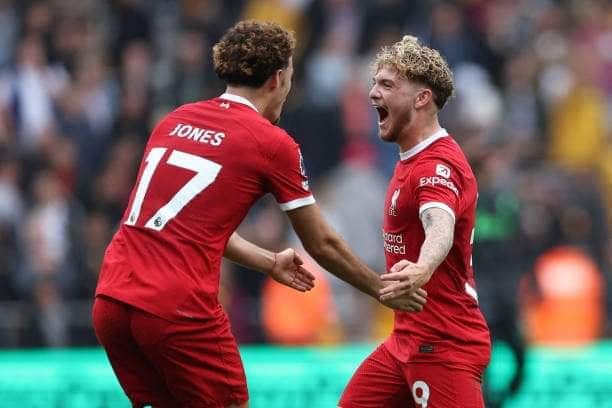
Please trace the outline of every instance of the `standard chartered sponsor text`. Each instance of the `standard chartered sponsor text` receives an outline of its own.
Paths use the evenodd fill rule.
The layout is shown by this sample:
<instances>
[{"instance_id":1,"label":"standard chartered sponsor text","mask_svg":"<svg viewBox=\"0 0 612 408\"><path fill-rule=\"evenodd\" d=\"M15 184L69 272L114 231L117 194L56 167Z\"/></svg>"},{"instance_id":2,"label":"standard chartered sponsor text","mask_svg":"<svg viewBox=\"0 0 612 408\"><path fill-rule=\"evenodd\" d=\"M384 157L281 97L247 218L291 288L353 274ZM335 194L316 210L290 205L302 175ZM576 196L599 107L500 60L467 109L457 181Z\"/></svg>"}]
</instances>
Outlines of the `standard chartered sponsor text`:
<instances>
[{"instance_id":1,"label":"standard chartered sponsor text","mask_svg":"<svg viewBox=\"0 0 612 408\"><path fill-rule=\"evenodd\" d=\"M394 254L399 254L403 255L406 254L406 247L404 243L403 235L401 233L397 234L387 232L383 230L383 243L385 251Z\"/></svg>"}]
</instances>

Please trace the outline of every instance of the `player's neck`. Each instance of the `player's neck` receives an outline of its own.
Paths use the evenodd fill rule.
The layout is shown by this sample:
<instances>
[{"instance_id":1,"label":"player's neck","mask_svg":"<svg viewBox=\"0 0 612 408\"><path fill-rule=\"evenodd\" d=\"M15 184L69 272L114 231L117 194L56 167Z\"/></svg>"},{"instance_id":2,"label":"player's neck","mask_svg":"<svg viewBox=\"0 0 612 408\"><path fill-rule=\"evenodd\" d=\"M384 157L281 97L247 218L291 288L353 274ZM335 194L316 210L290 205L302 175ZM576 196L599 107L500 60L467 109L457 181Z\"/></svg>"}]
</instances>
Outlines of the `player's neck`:
<instances>
[{"instance_id":1,"label":"player's neck","mask_svg":"<svg viewBox=\"0 0 612 408\"><path fill-rule=\"evenodd\" d=\"M436 116L428 118L416 118L409 126L405 128L397 142L400 148L400 152L406 152L431 136L441 129L438 119L436 114Z\"/></svg>"},{"instance_id":2,"label":"player's neck","mask_svg":"<svg viewBox=\"0 0 612 408\"><path fill-rule=\"evenodd\" d=\"M227 86L226 91L224 92L231 94L243 97L253 104L257 109L258 112L264 112L267 106L268 102L268 98L262 93L260 89L247 87Z\"/></svg>"}]
</instances>

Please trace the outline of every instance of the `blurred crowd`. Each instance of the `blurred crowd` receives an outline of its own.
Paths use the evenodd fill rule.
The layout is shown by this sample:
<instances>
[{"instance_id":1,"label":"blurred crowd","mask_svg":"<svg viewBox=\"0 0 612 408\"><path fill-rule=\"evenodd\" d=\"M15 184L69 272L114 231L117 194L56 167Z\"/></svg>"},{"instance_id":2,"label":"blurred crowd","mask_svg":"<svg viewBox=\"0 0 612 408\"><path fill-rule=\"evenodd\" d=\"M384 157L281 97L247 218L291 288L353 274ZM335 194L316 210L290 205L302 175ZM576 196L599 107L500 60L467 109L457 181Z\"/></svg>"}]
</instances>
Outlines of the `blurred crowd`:
<instances>
[{"instance_id":1,"label":"blurred crowd","mask_svg":"<svg viewBox=\"0 0 612 408\"><path fill-rule=\"evenodd\" d=\"M385 270L381 231L385 187L398 158L397 148L377 140L377 117L367 97L371 79L370 63L378 49L410 33L441 52L454 70L457 95L442 112L441 122L463 146L478 177L480 194L473 262L482 306L494 336L521 345L525 336L524 314L550 292L579 291L583 279L579 268L545 275L542 257L564 247L585 258L594 272L587 296L601 315L592 334L595 338L612 335L606 311L612 303L612 114L612 4L604 0L410 0L52 0L46 1L0 0L0 347L96 345L90 325L90 309L100 261L126 205L149 132L161 116L179 105L220 95L224 87L212 71L210 49L226 28L242 18L274 20L295 31L298 40L294 84L280 124L300 143L314 193L326 216L359 255L376 270ZM315 294L295 294L276 287L262 275L228 263L223 265L222 296L239 342L326 343L373 340L390 329L391 315L375 302L310 264L320 277ZM276 251L298 242L289 232L286 218L269 197L258 203L239 230L247 238Z\"/></svg>"}]
</instances>

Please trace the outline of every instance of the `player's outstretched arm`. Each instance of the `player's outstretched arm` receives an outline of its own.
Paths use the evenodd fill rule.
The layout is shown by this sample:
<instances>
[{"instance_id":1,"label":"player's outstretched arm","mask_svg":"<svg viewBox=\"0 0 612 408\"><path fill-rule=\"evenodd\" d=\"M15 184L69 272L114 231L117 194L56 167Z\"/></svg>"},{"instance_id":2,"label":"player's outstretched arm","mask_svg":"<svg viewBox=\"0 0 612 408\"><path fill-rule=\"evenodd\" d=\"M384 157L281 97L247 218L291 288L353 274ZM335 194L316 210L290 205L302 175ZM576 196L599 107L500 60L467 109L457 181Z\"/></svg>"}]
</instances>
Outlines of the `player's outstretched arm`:
<instances>
[{"instance_id":1,"label":"player's outstretched arm","mask_svg":"<svg viewBox=\"0 0 612 408\"><path fill-rule=\"evenodd\" d=\"M227 259L251 269L257 270L267 274L275 280L280 283L302 292L308 291L314 287L314 275L302 266L303 262L294 249L288 248L278 253L274 253L258 246L244 239L238 234L234 232L228 242L224 255Z\"/></svg>"},{"instance_id":2,"label":"player's outstretched arm","mask_svg":"<svg viewBox=\"0 0 612 408\"><path fill-rule=\"evenodd\" d=\"M425 234L425 239L421 247L419 258L416 263L406 260L402 260L395 264L388 273L381 276L381 280L394 282L380 290L381 300L391 300L414 292L428 282L435 271L448 254L453 244L455 220L453 216L445 210L438 208L431 208L424 211L421 215L421 219Z\"/></svg>"},{"instance_id":3,"label":"player's outstretched arm","mask_svg":"<svg viewBox=\"0 0 612 408\"><path fill-rule=\"evenodd\" d=\"M378 300L378 294L383 285L378 275L354 254L343 240L323 218L317 205L313 204L293 210L287 212L294 229L308 253L322 266L339 278ZM424 290L387 302L382 302L387 306L396 309L412 312L421 311L426 301L427 294Z\"/></svg>"}]
</instances>

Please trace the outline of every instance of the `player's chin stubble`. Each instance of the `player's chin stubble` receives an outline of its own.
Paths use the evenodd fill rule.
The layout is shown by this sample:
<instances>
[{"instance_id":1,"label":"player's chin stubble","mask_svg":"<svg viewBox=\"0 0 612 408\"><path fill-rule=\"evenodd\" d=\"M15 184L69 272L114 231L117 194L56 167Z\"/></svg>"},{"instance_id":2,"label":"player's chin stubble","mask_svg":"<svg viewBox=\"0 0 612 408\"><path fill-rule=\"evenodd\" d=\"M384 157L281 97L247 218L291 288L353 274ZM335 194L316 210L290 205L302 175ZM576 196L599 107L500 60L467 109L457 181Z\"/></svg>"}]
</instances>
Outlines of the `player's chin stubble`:
<instances>
[{"instance_id":1,"label":"player's chin stubble","mask_svg":"<svg viewBox=\"0 0 612 408\"><path fill-rule=\"evenodd\" d=\"M379 138L384 142L391 143L395 142L396 138L394 134L395 133L389 132L391 131L383 132L380 128L379 130Z\"/></svg>"}]
</instances>

